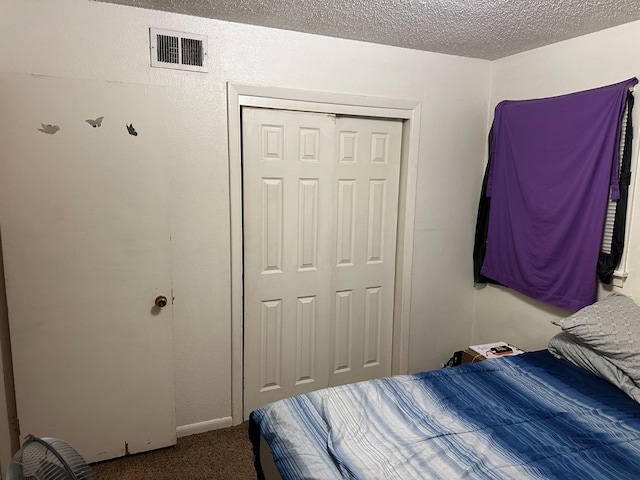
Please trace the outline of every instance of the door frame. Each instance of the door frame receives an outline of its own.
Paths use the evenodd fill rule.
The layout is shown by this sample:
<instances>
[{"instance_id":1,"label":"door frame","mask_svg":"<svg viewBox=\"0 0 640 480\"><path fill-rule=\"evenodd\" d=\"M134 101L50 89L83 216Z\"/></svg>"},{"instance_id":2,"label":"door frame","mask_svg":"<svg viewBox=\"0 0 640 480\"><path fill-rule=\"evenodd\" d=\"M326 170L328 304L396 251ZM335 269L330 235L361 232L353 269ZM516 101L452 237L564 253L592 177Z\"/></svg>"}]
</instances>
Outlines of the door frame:
<instances>
[{"instance_id":1,"label":"door frame","mask_svg":"<svg viewBox=\"0 0 640 480\"><path fill-rule=\"evenodd\" d=\"M241 107L254 107L403 120L397 237L395 267L396 275L395 288L392 351L392 375L403 374L408 372L408 353L410 322L411 290L415 213L421 108L421 102L413 100L355 95L251 85L227 82L230 216L231 238L231 388L232 422L235 426L243 421L243 371L244 353L243 330L244 323L243 300L243 241Z\"/></svg>"}]
</instances>

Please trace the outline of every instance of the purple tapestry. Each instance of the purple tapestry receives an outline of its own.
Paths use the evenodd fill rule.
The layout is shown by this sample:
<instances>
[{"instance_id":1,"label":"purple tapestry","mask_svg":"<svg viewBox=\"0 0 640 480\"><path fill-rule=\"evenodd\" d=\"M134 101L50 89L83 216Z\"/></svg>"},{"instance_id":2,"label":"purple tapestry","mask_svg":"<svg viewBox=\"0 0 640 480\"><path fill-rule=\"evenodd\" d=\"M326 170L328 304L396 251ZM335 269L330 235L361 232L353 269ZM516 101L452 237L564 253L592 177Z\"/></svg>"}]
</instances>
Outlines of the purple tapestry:
<instances>
[{"instance_id":1,"label":"purple tapestry","mask_svg":"<svg viewBox=\"0 0 640 480\"><path fill-rule=\"evenodd\" d=\"M624 82L600 88L557 97L520 101L504 101L496 106L493 128L493 150L487 186L487 196L491 198L485 259L480 273L485 276L535 299L574 311L595 302L597 289L596 270L609 195L615 201L618 197L618 181L620 126L628 89L638 82L633 78Z\"/></svg>"}]
</instances>

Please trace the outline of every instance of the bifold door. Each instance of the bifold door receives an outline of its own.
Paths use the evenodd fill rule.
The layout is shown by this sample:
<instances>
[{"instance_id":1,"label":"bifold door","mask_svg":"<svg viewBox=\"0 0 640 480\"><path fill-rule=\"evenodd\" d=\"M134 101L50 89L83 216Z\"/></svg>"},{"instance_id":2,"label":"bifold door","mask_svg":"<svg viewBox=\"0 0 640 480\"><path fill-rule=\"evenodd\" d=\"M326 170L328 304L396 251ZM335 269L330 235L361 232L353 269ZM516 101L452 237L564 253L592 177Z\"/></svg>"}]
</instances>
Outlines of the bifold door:
<instances>
[{"instance_id":1,"label":"bifold door","mask_svg":"<svg viewBox=\"0 0 640 480\"><path fill-rule=\"evenodd\" d=\"M244 418L254 409L276 400L330 386L390 375L392 338L396 232L402 122L398 121L254 108L242 108L243 164L244 298Z\"/></svg>"}]
</instances>

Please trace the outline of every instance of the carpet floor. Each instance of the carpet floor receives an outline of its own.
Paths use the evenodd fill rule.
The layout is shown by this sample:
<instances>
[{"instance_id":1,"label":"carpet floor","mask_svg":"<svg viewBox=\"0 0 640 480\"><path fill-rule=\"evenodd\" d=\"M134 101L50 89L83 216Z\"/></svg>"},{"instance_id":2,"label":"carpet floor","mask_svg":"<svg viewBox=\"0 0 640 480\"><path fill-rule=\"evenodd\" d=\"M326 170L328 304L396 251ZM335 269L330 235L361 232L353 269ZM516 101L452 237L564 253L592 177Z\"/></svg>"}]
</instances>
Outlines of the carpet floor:
<instances>
[{"instance_id":1,"label":"carpet floor","mask_svg":"<svg viewBox=\"0 0 640 480\"><path fill-rule=\"evenodd\" d=\"M98 480L174 480L178 479L191 480L255 480L256 476L253 464L253 454L248 435L248 422L241 425L190 436L179 438L176 446L144 453L137 454L97 463L90 465Z\"/></svg>"}]
</instances>

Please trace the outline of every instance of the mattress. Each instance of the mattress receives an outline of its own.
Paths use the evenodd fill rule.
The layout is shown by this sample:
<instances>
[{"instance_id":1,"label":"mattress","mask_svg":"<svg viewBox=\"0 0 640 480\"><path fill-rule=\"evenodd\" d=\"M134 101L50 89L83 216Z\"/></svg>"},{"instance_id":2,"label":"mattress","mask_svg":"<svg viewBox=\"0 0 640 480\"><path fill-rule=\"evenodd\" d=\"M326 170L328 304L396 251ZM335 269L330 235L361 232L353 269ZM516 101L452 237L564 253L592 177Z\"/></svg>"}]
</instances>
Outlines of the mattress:
<instances>
[{"instance_id":1,"label":"mattress","mask_svg":"<svg viewBox=\"0 0 640 480\"><path fill-rule=\"evenodd\" d=\"M261 450L284 480L305 479L505 479L640 478L640 405L612 385L590 373L554 357L545 350L446 369L386 378L326 389L273 403L251 413L249 431L254 447L259 479L263 474L260 465Z\"/></svg>"}]
</instances>

